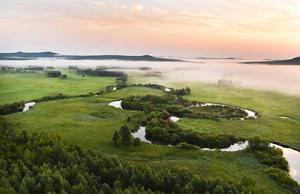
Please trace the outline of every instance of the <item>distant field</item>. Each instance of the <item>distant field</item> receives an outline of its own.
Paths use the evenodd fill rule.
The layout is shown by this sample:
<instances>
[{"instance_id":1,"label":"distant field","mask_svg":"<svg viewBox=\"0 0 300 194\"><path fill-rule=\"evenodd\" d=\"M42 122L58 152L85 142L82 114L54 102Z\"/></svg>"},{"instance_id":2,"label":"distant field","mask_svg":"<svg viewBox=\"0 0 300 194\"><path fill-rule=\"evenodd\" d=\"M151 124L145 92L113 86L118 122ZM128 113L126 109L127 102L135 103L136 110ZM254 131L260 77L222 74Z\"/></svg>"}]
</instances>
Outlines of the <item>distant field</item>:
<instances>
[{"instance_id":1,"label":"distant field","mask_svg":"<svg viewBox=\"0 0 300 194\"><path fill-rule=\"evenodd\" d=\"M11 103L21 101L25 101L34 99L50 95L55 95L61 93L68 95L85 94L89 92L93 92L105 89L105 86L115 84L115 78L109 77L89 77L87 76L83 77L73 73L65 71L68 76L68 78L64 80L59 78L49 78L43 73L6 73L0 72L0 104Z\"/></svg>"}]
</instances>

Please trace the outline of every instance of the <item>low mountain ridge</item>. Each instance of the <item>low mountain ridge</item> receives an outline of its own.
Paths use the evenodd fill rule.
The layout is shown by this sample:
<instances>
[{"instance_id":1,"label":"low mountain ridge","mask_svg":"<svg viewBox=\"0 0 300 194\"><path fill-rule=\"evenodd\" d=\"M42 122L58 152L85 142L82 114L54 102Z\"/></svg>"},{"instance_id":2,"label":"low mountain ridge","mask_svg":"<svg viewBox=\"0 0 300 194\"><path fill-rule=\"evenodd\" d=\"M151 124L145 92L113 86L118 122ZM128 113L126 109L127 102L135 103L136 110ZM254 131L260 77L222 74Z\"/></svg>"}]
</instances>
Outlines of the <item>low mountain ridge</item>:
<instances>
[{"instance_id":1,"label":"low mountain ridge","mask_svg":"<svg viewBox=\"0 0 300 194\"><path fill-rule=\"evenodd\" d=\"M250 64L263 64L278 65L300 65L300 57L295 57L295 58L283 60L274 60L258 61L243 62L241 63Z\"/></svg>"},{"instance_id":2,"label":"low mountain ridge","mask_svg":"<svg viewBox=\"0 0 300 194\"><path fill-rule=\"evenodd\" d=\"M0 53L0 60L34 60L38 58L54 58L70 60L116 60L137 61L150 61L171 62L180 62L184 60L167 58L156 57L149 55L132 56L128 55L66 55L60 54L53 52L48 51L46 52L22 52L18 51L20 52L10 53Z\"/></svg>"}]
</instances>

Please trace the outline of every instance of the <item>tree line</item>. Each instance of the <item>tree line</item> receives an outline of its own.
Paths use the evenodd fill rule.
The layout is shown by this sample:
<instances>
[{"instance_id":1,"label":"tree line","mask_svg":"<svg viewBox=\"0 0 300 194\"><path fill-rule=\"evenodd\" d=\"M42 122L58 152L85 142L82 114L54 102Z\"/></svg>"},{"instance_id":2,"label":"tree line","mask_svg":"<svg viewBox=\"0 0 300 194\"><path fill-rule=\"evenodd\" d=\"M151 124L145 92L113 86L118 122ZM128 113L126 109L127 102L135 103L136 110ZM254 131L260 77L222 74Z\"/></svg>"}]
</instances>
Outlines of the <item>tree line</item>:
<instances>
[{"instance_id":1,"label":"tree line","mask_svg":"<svg viewBox=\"0 0 300 194\"><path fill-rule=\"evenodd\" d=\"M8 104L0 105L0 115L10 114L18 112L21 112L23 110L24 106L24 102L15 102L17 103Z\"/></svg>"},{"instance_id":2,"label":"tree line","mask_svg":"<svg viewBox=\"0 0 300 194\"><path fill-rule=\"evenodd\" d=\"M76 72L82 75L96 76L100 76L117 77L123 77L127 75L123 72L119 71L110 71L99 69L93 69L87 68L89 69L84 69L76 68Z\"/></svg>"}]
</instances>

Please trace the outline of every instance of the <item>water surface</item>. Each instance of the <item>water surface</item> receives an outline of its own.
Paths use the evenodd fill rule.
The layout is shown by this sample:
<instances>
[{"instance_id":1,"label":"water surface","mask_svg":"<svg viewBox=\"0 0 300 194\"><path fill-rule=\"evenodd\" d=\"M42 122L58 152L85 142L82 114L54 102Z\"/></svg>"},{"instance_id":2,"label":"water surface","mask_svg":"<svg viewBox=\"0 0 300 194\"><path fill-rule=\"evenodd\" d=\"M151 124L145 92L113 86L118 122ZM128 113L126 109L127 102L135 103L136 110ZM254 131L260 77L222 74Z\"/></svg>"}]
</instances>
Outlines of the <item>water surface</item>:
<instances>
[{"instance_id":1,"label":"water surface","mask_svg":"<svg viewBox=\"0 0 300 194\"><path fill-rule=\"evenodd\" d=\"M31 107L35 105L37 103L33 102L27 102L29 103L25 103L23 110L23 112L25 112L29 110L30 108Z\"/></svg>"}]
</instances>

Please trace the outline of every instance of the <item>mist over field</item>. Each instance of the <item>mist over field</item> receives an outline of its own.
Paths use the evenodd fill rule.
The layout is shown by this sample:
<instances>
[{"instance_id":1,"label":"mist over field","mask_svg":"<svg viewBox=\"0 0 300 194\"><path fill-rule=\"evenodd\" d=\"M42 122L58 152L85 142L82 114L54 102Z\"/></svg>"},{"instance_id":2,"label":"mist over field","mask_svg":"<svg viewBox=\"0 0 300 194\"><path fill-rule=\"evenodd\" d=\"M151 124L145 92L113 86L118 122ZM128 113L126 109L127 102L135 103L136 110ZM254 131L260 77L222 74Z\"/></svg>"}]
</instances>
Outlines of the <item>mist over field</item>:
<instances>
[{"instance_id":1,"label":"mist over field","mask_svg":"<svg viewBox=\"0 0 300 194\"><path fill-rule=\"evenodd\" d=\"M73 65L83 68L89 68L106 67L112 69L134 73L134 72L146 75L149 82L155 81L159 78L167 82L205 82L217 84L225 82L225 85L232 85L257 89L262 89L270 91L274 90L277 91L295 95L300 95L300 66L294 65L279 65L257 64L244 64L240 62L252 61L254 60L230 59L185 59L190 62L160 62L138 61L102 60L73 60L51 59L26 60L24 61L0 61L0 65L15 66L23 67L28 66L43 66L66 67Z\"/></svg>"}]
</instances>

